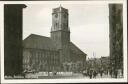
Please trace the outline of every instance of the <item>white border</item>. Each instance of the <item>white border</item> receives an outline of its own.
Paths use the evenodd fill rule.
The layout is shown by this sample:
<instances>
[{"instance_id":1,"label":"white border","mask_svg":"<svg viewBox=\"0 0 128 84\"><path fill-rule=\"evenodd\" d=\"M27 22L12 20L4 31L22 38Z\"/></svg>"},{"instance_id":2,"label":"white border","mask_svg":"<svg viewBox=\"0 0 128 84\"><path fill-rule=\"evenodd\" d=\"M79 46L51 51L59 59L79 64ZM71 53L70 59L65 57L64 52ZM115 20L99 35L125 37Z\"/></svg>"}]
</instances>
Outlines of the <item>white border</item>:
<instances>
[{"instance_id":1,"label":"white border","mask_svg":"<svg viewBox=\"0 0 128 84\"><path fill-rule=\"evenodd\" d=\"M127 74L128 76L127 71L127 17L126 19L127 15L127 0L118 0L114 1L114 0L112 1L108 0L110 1L105 0L107 1L1 1L0 10L1 11L0 14L1 21L0 22L0 33L1 39L0 37L1 41L1 83L70 83L68 82L73 83L88 83L103 82L127 82ZM19 79L5 80L4 77L4 28L3 24L4 26L3 20L4 22L3 18L4 20L3 15L4 17L3 12L4 3L5 4L105 4L107 3L122 3L123 5L123 45L124 43L123 47L124 51L123 50L124 56L124 78L120 79L116 79L112 78L108 79Z\"/></svg>"}]
</instances>

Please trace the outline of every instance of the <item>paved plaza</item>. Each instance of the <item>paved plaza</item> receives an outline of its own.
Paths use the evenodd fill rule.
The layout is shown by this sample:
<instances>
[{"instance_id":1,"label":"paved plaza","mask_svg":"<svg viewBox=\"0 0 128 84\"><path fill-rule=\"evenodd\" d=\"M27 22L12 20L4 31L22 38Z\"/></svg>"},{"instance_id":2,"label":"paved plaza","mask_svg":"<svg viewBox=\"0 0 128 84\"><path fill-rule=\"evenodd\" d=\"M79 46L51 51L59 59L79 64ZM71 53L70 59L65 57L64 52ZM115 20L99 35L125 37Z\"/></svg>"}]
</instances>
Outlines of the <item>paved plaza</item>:
<instances>
[{"instance_id":1,"label":"paved plaza","mask_svg":"<svg viewBox=\"0 0 128 84\"><path fill-rule=\"evenodd\" d=\"M30 78L34 79L32 78L37 79L89 79L91 78L88 76L84 76L83 74L79 73L68 73L58 74L54 75L50 73L48 74L38 73L34 73L36 74L28 74L24 77L26 78ZM110 77L112 76L103 74L102 78L99 73L95 78L92 77L91 79L97 79L101 78L99 79L104 78L112 78ZM120 76L118 76L118 78L123 78Z\"/></svg>"}]
</instances>

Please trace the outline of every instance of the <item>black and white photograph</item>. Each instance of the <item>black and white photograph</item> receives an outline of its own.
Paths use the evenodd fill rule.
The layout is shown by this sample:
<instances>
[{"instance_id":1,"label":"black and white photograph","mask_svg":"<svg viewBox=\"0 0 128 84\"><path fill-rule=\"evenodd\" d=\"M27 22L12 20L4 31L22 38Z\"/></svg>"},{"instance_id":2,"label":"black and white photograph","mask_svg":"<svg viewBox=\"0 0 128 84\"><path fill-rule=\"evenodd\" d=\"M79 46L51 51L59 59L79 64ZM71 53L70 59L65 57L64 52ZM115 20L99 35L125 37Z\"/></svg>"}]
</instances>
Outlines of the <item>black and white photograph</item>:
<instances>
[{"instance_id":1,"label":"black and white photograph","mask_svg":"<svg viewBox=\"0 0 128 84\"><path fill-rule=\"evenodd\" d=\"M126 0L120 0L112 2L108 0L104 1L98 1L71 1L70 2L66 1L41 1L35 2L37 1L17 2L14 1L10 2L2 2L2 5L0 7L0 11L3 11L0 13L1 23L0 21L1 43L1 81L4 83L16 83L14 82L23 83L28 83L35 82L33 83L40 82L38 83L51 82L57 83L60 82L71 82L75 83L78 82L96 82L94 81L101 82L127 82L127 75L128 77L127 68L127 39L126 4Z\"/></svg>"}]
</instances>

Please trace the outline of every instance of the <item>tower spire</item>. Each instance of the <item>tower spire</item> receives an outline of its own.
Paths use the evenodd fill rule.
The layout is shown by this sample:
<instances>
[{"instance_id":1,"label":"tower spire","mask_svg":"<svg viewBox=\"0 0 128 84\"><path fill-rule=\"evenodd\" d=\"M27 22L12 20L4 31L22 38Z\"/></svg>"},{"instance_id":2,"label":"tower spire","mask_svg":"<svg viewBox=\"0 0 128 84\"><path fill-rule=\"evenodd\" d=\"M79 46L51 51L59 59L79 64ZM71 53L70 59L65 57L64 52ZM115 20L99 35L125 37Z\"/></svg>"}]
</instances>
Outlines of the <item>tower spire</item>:
<instances>
[{"instance_id":1,"label":"tower spire","mask_svg":"<svg viewBox=\"0 0 128 84\"><path fill-rule=\"evenodd\" d=\"M59 9L60 7L60 12L62 7L62 5L61 7L61 3Z\"/></svg>"},{"instance_id":2,"label":"tower spire","mask_svg":"<svg viewBox=\"0 0 128 84\"><path fill-rule=\"evenodd\" d=\"M60 3L60 7L63 7L61 5Z\"/></svg>"}]
</instances>

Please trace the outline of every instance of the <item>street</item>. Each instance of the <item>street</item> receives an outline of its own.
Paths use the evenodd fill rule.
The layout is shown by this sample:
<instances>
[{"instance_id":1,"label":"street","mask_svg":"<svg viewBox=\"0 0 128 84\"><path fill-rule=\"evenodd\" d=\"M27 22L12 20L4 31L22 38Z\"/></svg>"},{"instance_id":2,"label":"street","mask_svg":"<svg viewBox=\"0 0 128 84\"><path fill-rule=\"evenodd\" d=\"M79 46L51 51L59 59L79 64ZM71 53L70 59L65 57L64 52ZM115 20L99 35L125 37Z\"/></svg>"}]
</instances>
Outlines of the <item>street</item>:
<instances>
[{"instance_id":1,"label":"street","mask_svg":"<svg viewBox=\"0 0 128 84\"><path fill-rule=\"evenodd\" d=\"M81 79L89 79L91 78L88 76L84 76L83 74L79 73L73 73L63 74L59 74L53 75L51 74L47 75L49 74L45 75L47 74L44 75L40 73L35 73L37 74L26 74L25 78L39 79L76 79L74 78ZM97 79L101 78L99 79L104 78L112 78L110 77L112 76L103 74L102 78L99 73L96 77L97 78L93 78L93 76L91 79ZM117 78L123 78L121 77L117 76L119 77Z\"/></svg>"}]
</instances>

